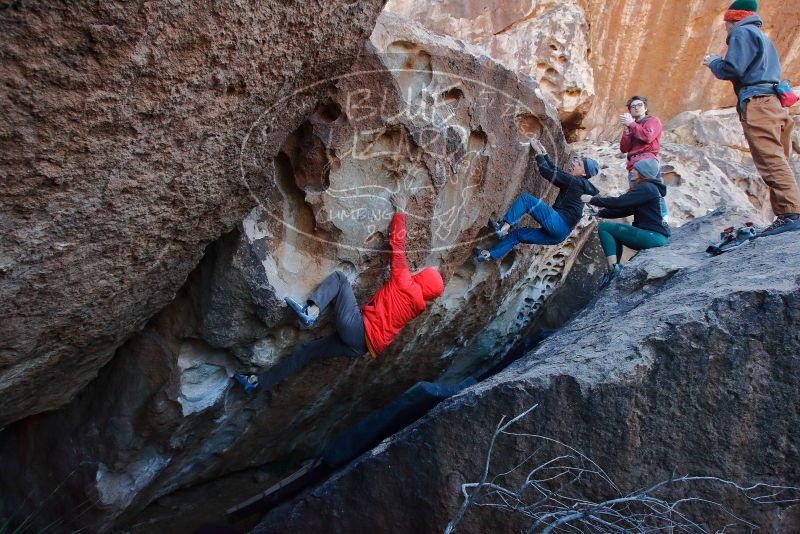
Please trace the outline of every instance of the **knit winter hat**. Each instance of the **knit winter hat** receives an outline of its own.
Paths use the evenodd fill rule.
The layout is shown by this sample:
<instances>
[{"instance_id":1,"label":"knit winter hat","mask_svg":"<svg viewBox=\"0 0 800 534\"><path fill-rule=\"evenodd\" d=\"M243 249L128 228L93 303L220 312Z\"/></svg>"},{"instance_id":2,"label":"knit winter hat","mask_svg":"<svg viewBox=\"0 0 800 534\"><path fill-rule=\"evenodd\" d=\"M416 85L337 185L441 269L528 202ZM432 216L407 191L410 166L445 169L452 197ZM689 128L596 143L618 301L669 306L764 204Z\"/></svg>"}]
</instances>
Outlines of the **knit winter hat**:
<instances>
[{"instance_id":1,"label":"knit winter hat","mask_svg":"<svg viewBox=\"0 0 800 534\"><path fill-rule=\"evenodd\" d=\"M588 178L592 178L593 176L597 175L600 169L598 162L592 159L584 159L583 162L584 169Z\"/></svg>"},{"instance_id":2,"label":"knit winter hat","mask_svg":"<svg viewBox=\"0 0 800 534\"><path fill-rule=\"evenodd\" d=\"M758 10L758 4L757 0L735 0L725 13L724 18L725 22L738 22L750 16L755 15Z\"/></svg>"},{"instance_id":3,"label":"knit winter hat","mask_svg":"<svg viewBox=\"0 0 800 534\"><path fill-rule=\"evenodd\" d=\"M651 179L657 179L660 172L660 166L657 159L650 158L637 161L634 165L634 169L636 169L644 178Z\"/></svg>"},{"instance_id":4,"label":"knit winter hat","mask_svg":"<svg viewBox=\"0 0 800 534\"><path fill-rule=\"evenodd\" d=\"M757 0L735 0L728 9L731 10L758 11L759 8Z\"/></svg>"}]
</instances>

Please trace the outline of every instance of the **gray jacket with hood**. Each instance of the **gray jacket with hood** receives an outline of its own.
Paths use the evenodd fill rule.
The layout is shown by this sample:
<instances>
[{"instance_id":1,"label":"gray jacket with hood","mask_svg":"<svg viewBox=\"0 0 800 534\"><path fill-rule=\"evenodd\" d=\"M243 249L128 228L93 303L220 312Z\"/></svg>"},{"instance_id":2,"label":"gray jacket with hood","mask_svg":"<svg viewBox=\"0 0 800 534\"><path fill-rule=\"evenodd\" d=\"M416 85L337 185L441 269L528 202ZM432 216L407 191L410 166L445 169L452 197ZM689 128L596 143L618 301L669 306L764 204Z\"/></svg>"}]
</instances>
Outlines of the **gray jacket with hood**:
<instances>
[{"instance_id":1,"label":"gray jacket with hood","mask_svg":"<svg viewBox=\"0 0 800 534\"><path fill-rule=\"evenodd\" d=\"M752 15L737 23L727 37L728 50L724 59L717 59L708 66L718 79L732 81L739 100L738 105L740 111L747 100L755 96L775 94L773 86L762 82L777 83L781 81L781 66L777 51L774 45L761 29L763 23L760 16Z\"/></svg>"}]
</instances>

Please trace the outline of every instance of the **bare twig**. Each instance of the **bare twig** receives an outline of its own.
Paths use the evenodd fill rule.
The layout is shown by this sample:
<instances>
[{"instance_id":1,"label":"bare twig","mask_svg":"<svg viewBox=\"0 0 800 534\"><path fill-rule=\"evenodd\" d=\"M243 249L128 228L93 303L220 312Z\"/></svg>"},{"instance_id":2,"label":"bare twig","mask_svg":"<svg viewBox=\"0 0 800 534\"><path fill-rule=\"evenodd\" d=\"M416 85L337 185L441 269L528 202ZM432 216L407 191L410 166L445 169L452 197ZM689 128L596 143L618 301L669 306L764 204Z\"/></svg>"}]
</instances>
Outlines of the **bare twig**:
<instances>
[{"instance_id":1,"label":"bare twig","mask_svg":"<svg viewBox=\"0 0 800 534\"><path fill-rule=\"evenodd\" d=\"M742 485L720 477L677 475L674 470L669 478L629 494L623 493L606 472L591 459L572 447L558 440L537 434L510 432L509 427L535 409L535 405L507 422L502 417L490 439L480 482L462 483L463 504L445 530L445 534L452 534L470 506L488 507L512 512L530 520L528 532L546 534L565 532L627 533L632 532L644 534L669 533L705 534L706 528L691 518L686 506L697 505L714 508L734 521L716 532L722 534L730 527L745 525L752 530L758 526L735 514L721 503L696 494L670 499L657 496L665 489L692 491L699 484L709 484L734 491L748 501L760 505L790 505L800 503L800 487L760 483ZM490 464L497 440L503 435L530 439L541 444L512 468L495 476L489 481ZM515 473L526 465L533 465L520 485L515 490L503 486L502 479ZM568 451L537 464L534 460L547 444L563 448ZM598 483L615 496L598 502L582 497L588 490L596 490Z\"/></svg>"}]
</instances>

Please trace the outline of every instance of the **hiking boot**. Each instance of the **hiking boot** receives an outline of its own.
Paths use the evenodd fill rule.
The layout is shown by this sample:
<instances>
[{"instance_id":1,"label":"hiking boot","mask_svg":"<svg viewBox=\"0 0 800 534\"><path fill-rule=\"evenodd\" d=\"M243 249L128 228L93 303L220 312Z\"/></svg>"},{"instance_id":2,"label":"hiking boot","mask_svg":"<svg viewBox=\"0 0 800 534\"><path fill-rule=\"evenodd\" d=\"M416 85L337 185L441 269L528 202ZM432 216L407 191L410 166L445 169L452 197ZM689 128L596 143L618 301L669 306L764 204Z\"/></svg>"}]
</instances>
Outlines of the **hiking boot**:
<instances>
[{"instance_id":1,"label":"hiking boot","mask_svg":"<svg viewBox=\"0 0 800 534\"><path fill-rule=\"evenodd\" d=\"M491 218L490 217L488 224L498 238L503 239L508 235L508 230L504 231L502 227L506 224L502 221L498 222Z\"/></svg>"},{"instance_id":2,"label":"hiking boot","mask_svg":"<svg viewBox=\"0 0 800 534\"><path fill-rule=\"evenodd\" d=\"M291 297L285 297L285 301L296 314L297 314L304 326L309 327L314 325L316 321L317 317L313 316L308 313L308 305L304 306L296 301Z\"/></svg>"},{"instance_id":3,"label":"hiking boot","mask_svg":"<svg viewBox=\"0 0 800 534\"><path fill-rule=\"evenodd\" d=\"M610 270L602 277L598 286L598 291L602 290L609 285L614 278L620 273L623 268L622 264L615 264L613 268Z\"/></svg>"},{"instance_id":4,"label":"hiking boot","mask_svg":"<svg viewBox=\"0 0 800 534\"><path fill-rule=\"evenodd\" d=\"M481 263L492 259L489 251L484 249L474 249L474 256L477 262Z\"/></svg>"},{"instance_id":5,"label":"hiking boot","mask_svg":"<svg viewBox=\"0 0 800 534\"><path fill-rule=\"evenodd\" d=\"M245 388L245 393L249 394L253 391L258 387L258 379L257 375L245 375L241 373L235 373L233 378L241 384Z\"/></svg>"},{"instance_id":6,"label":"hiking boot","mask_svg":"<svg viewBox=\"0 0 800 534\"><path fill-rule=\"evenodd\" d=\"M800 215L796 214L786 214L777 217L773 223L756 236L761 237L775 235L791 231L800 230Z\"/></svg>"}]
</instances>

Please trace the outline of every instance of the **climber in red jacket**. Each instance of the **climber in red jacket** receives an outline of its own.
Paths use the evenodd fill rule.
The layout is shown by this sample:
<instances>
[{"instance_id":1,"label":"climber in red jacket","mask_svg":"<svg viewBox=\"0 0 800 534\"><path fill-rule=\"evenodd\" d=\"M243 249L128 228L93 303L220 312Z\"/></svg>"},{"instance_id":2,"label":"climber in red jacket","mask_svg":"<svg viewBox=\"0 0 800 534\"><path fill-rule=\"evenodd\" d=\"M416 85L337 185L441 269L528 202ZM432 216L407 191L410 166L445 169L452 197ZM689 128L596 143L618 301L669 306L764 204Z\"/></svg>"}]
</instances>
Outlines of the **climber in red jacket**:
<instances>
[{"instance_id":1,"label":"climber in red jacket","mask_svg":"<svg viewBox=\"0 0 800 534\"><path fill-rule=\"evenodd\" d=\"M436 269L428 267L415 274L411 274L406 257L405 199L394 194L391 199L396 211L390 226L391 270L390 279L377 291L366 305L359 309L350 282L342 271L334 271L302 304L289 297L285 299L306 327L315 324L319 316L331 303L334 307L336 333L310 342L294 349L291 354L263 373L248 376L238 374L234 377L249 391L257 387L268 389L297 372L312 361L340 356L358 357L368 352L373 358L385 350L405 325L425 310L426 304L442 294L444 286L442 277Z\"/></svg>"}]
</instances>

